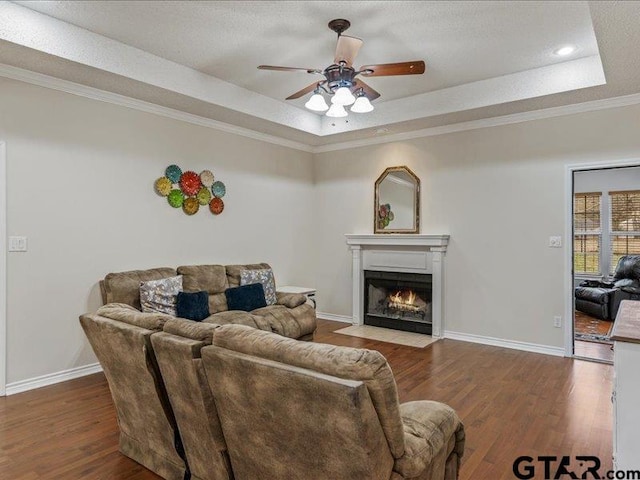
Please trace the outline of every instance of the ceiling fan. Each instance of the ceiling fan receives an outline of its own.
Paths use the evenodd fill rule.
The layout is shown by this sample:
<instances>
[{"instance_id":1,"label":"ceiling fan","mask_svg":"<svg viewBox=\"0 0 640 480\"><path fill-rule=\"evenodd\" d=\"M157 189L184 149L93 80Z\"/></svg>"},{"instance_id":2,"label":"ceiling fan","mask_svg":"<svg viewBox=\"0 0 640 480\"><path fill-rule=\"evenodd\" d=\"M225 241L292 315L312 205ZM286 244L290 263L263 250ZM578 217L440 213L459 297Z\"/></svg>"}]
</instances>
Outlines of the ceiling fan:
<instances>
[{"instance_id":1,"label":"ceiling fan","mask_svg":"<svg viewBox=\"0 0 640 480\"><path fill-rule=\"evenodd\" d=\"M425 62L420 60L407 62L372 65L365 65L356 70L353 66L353 62L363 43L361 39L341 34L350 27L350 21L343 19L336 19L329 22L328 27L338 34L338 39L334 59L334 63L324 69L260 65L257 69L279 71L303 71L307 73L325 76L322 80L315 82L286 98L288 100L297 99L310 92L315 92L305 105L309 110L320 111L326 111L326 115L332 117L343 117L348 115L345 106L352 105L350 111L358 113L365 113L373 110L373 105L369 102L381 96L378 92L362 81L360 77L389 76L423 74L425 70ZM331 95L331 108L327 105L323 93Z\"/></svg>"}]
</instances>

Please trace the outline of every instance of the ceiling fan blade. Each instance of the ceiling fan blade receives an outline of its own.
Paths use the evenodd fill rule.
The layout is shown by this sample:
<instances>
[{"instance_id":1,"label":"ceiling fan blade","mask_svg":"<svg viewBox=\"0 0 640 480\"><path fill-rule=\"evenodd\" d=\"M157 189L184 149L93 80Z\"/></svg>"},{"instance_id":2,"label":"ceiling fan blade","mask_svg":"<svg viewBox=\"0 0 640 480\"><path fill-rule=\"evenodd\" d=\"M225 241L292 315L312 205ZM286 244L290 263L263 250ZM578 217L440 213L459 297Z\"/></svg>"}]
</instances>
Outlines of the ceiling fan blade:
<instances>
[{"instance_id":1,"label":"ceiling fan blade","mask_svg":"<svg viewBox=\"0 0 640 480\"><path fill-rule=\"evenodd\" d=\"M365 83L361 79L357 79L352 90L356 90L362 88L365 94L370 101L376 99L381 96L381 94Z\"/></svg>"},{"instance_id":2,"label":"ceiling fan blade","mask_svg":"<svg viewBox=\"0 0 640 480\"><path fill-rule=\"evenodd\" d=\"M321 74L322 70L312 68L294 67L275 66L267 65L261 65L256 68L264 70L283 71L304 71L308 73L316 73Z\"/></svg>"},{"instance_id":3,"label":"ceiling fan blade","mask_svg":"<svg viewBox=\"0 0 640 480\"><path fill-rule=\"evenodd\" d=\"M375 65L368 65L360 67L360 71L367 70L371 70L373 73L363 72L361 75L369 77L376 76L387 76L402 75L423 74L425 71L425 61L412 61L410 62L395 63Z\"/></svg>"},{"instance_id":4,"label":"ceiling fan blade","mask_svg":"<svg viewBox=\"0 0 640 480\"><path fill-rule=\"evenodd\" d=\"M345 61L348 66L352 66L354 60L363 44L362 40L358 38L345 35L339 35L337 43L334 62L337 64L341 61Z\"/></svg>"},{"instance_id":5,"label":"ceiling fan blade","mask_svg":"<svg viewBox=\"0 0 640 480\"><path fill-rule=\"evenodd\" d=\"M286 100L290 100L299 98L308 93L316 89L316 88L318 84L319 83L315 82L286 98Z\"/></svg>"}]
</instances>

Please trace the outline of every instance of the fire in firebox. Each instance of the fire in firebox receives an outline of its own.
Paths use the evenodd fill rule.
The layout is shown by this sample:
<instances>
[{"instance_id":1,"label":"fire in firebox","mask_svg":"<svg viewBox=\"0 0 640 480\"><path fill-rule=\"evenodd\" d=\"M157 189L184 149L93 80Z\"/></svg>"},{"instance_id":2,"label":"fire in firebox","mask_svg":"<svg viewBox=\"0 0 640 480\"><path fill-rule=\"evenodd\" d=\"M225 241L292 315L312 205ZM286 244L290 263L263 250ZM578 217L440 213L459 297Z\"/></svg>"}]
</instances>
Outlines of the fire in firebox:
<instances>
[{"instance_id":1,"label":"fire in firebox","mask_svg":"<svg viewBox=\"0 0 640 480\"><path fill-rule=\"evenodd\" d=\"M403 312L410 312L416 314L424 319L428 304L422 299L411 289L400 290L388 296L387 301L387 309Z\"/></svg>"},{"instance_id":2,"label":"fire in firebox","mask_svg":"<svg viewBox=\"0 0 640 480\"><path fill-rule=\"evenodd\" d=\"M366 270L364 277L364 324L422 333L431 334L432 310L432 288L431 275L411 273L375 271Z\"/></svg>"},{"instance_id":3,"label":"fire in firebox","mask_svg":"<svg viewBox=\"0 0 640 480\"><path fill-rule=\"evenodd\" d=\"M430 319L430 304L426 301L415 291L411 289L389 290L371 285L369 287L369 303L368 314L408 320L425 321Z\"/></svg>"},{"instance_id":4,"label":"fire in firebox","mask_svg":"<svg viewBox=\"0 0 640 480\"><path fill-rule=\"evenodd\" d=\"M411 290L406 290L404 291L398 291L388 297L388 304L389 308L394 308L400 310L413 311L415 312L420 310L420 306L415 303L416 298L416 294Z\"/></svg>"}]
</instances>

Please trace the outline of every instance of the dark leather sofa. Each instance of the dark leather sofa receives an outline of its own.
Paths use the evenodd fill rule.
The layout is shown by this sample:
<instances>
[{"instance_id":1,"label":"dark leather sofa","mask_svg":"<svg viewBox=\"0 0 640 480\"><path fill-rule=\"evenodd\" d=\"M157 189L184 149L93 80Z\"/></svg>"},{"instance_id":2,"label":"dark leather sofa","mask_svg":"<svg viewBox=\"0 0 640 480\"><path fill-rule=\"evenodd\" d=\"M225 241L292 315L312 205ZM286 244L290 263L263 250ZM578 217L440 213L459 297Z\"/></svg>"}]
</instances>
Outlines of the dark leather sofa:
<instances>
[{"instance_id":1,"label":"dark leather sofa","mask_svg":"<svg viewBox=\"0 0 640 480\"><path fill-rule=\"evenodd\" d=\"M612 314L612 302L615 289L607 287L606 284L595 282L586 281L581 283L581 285L575 289L575 309L593 317L605 320L611 320L614 318Z\"/></svg>"},{"instance_id":2,"label":"dark leather sofa","mask_svg":"<svg viewBox=\"0 0 640 480\"><path fill-rule=\"evenodd\" d=\"M622 300L640 300L640 255L628 255L620 258L617 265L611 282L585 281L575 289L575 309L579 311L603 320L614 320Z\"/></svg>"}]
</instances>

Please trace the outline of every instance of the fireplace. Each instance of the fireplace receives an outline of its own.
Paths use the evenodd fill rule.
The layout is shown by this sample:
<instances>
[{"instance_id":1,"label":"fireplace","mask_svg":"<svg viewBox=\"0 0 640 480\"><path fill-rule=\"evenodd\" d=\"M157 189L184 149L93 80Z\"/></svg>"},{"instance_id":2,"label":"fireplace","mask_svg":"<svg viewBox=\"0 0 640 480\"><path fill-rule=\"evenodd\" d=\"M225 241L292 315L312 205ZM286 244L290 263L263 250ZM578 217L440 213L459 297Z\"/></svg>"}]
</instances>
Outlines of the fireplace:
<instances>
[{"instance_id":1,"label":"fireplace","mask_svg":"<svg viewBox=\"0 0 640 480\"><path fill-rule=\"evenodd\" d=\"M354 325L367 324L431 334L435 338L442 338L444 333L444 317L443 312L445 255L449 241L449 235L415 234L346 234L347 242L352 254L352 313L351 320ZM387 290L385 296L378 290L370 290L370 284L379 289L383 288ZM373 308L369 311L370 296ZM378 305L372 296L377 296Z\"/></svg>"},{"instance_id":2,"label":"fireplace","mask_svg":"<svg viewBox=\"0 0 640 480\"><path fill-rule=\"evenodd\" d=\"M432 334L432 274L378 271L364 270L364 324L426 334Z\"/></svg>"}]
</instances>

